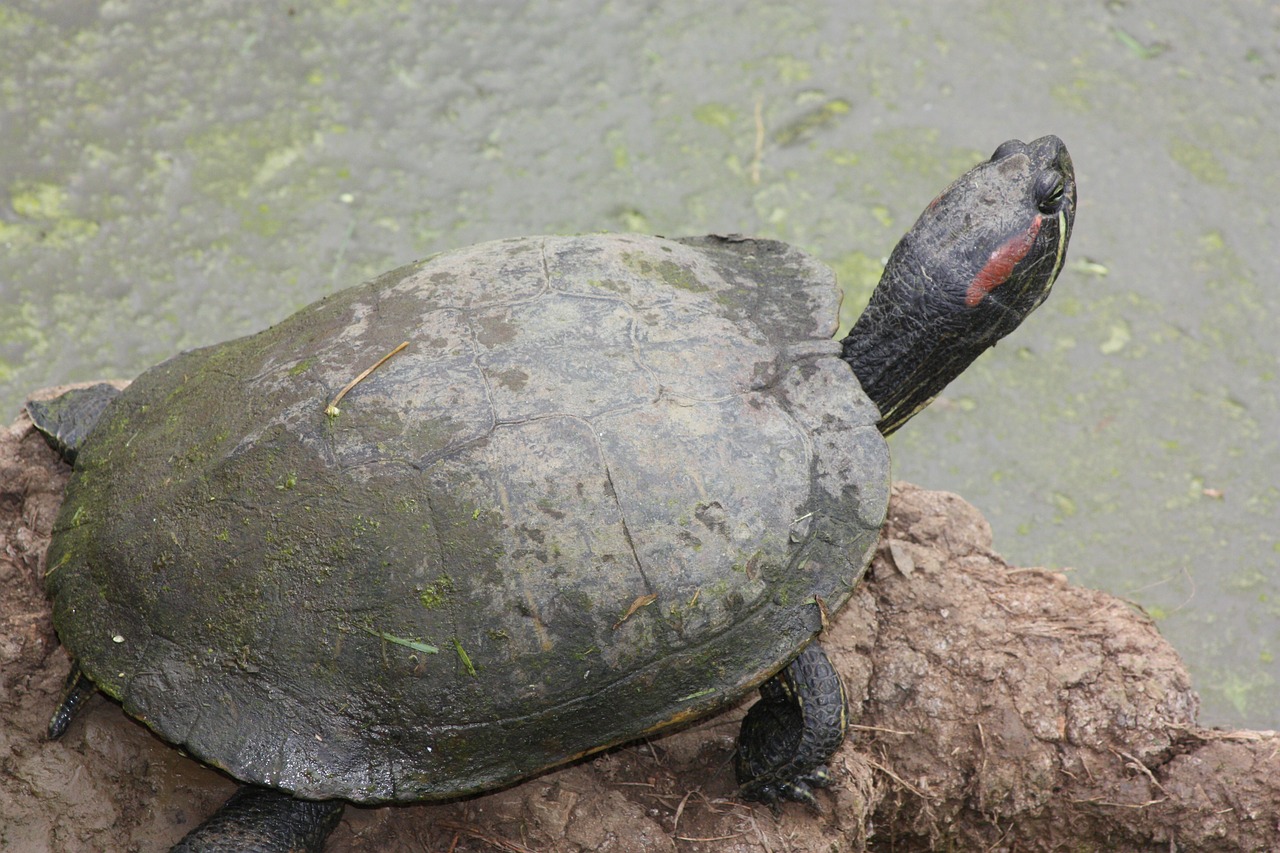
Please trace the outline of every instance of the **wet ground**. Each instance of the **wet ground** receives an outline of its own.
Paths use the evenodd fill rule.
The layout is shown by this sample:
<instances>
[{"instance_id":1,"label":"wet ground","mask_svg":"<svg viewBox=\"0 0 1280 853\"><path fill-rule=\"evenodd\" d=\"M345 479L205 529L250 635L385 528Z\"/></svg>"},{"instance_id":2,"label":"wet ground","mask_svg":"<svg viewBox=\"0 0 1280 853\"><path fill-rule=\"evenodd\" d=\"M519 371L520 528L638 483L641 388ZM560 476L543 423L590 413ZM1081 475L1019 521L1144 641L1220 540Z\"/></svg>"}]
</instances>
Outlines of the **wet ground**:
<instances>
[{"instance_id":1,"label":"wet ground","mask_svg":"<svg viewBox=\"0 0 1280 853\"><path fill-rule=\"evenodd\" d=\"M668 234L739 231L792 240L835 265L849 289L851 313L870 290L882 259L926 202L951 178L1010 136L1062 135L1075 158L1082 200L1068 265L1050 300L1027 326L977 364L894 442L899 476L964 494L992 519L998 547L1018 564L1071 567L1076 582L1105 588L1145 605L1189 662L1210 723L1280 728L1280 298L1273 221L1280 190L1280 11L1272 2L1106 3L1046 7L1014 3L837 2L425 4L382 2L177 4L55 1L6 3L0 15L0 421L9 422L27 390L59 382L134 374L180 350L258 329L323 294L419 256L496 236L623 229Z\"/></svg>"}]
</instances>

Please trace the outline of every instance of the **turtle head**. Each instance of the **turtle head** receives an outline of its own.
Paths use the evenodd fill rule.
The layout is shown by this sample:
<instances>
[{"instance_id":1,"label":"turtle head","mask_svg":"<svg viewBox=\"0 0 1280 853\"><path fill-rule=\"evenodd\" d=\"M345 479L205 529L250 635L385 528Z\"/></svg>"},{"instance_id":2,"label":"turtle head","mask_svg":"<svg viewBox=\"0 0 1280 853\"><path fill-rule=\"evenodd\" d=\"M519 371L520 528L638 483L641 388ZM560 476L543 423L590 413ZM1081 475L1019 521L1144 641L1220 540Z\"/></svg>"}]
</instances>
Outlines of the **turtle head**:
<instances>
[{"instance_id":1,"label":"turtle head","mask_svg":"<svg viewBox=\"0 0 1280 853\"><path fill-rule=\"evenodd\" d=\"M843 353L866 392L881 412L880 429L887 436L923 408L979 355L1019 325L1046 297L1063 264L1076 208L1076 186L1071 160L1064 144L1054 135L1026 143L1014 139L1001 144L990 158L965 173L932 202L895 248L868 306L843 342Z\"/></svg>"}]
</instances>

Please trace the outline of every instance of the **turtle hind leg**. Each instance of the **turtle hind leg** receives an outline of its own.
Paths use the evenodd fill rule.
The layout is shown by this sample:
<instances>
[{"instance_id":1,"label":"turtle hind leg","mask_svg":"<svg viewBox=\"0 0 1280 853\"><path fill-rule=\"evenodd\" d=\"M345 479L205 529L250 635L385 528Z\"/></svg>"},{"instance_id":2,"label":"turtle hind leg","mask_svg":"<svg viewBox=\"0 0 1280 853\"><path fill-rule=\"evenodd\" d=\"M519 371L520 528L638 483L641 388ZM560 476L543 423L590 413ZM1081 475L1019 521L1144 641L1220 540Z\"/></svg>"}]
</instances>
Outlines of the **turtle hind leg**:
<instances>
[{"instance_id":1,"label":"turtle hind leg","mask_svg":"<svg viewBox=\"0 0 1280 853\"><path fill-rule=\"evenodd\" d=\"M843 741L847 725L847 710L843 683L821 648L816 643L809 646L779 673L760 687L761 698L749 711L743 721L735 759L735 767L741 793L745 799L766 802L776 813L782 800L798 801L818 809L812 788L829 786L830 778L826 763Z\"/></svg>"},{"instance_id":2,"label":"turtle hind leg","mask_svg":"<svg viewBox=\"0 0 1280 853\"><path fill-rule=\"evenodd\" d=\"M97 692L96 686L81 670L78 664L73 659L71 669L65 681L60 701L49 722L46 731L47 740L57 740L63 736L71 723L81 710L86 700Z\"/></svg>"},{"instance_id":3,"label":"turtle hind leg","mask_svg":"<svg viewBox=\"0 0 1280 853\"><path fill-rule=\"evenodd\" d=\"M246 785L238 789L219 810L194 829L171 849L171 853L318 853L323 847L326 839L340 821L344 808L342 801L308 801L297 799L286 793L266 788Z\"/></svg>"}]
</instances>

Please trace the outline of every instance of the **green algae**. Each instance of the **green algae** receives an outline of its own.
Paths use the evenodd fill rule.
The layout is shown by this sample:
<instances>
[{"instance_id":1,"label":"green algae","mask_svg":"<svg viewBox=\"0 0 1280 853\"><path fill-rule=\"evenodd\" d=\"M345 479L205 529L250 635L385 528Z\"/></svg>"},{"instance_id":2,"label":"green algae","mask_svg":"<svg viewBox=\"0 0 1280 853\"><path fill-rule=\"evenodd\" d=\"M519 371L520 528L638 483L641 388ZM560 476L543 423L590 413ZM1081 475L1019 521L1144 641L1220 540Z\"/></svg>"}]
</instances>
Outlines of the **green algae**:
<instances>
[{"instance_id":1,"label":"green algae","mask_svg":"<svg viewBox=\"0 0 1280 853\"><path fill-rule=\"evenodd\" d=\"M1175 162L1203 183L1214 186L1225 186L1228 182L1228 175L1226 169L1214 151L1208 148L1197 145L1182 137L1175 137L1168 142L1168 153Z\"/></svg>"},{"instance_id":2,"label":"green algae","mask_svg":"<svg viewBox=\"0 0 1280 853\"><path fill-rule=\"evenodd\" d=\"M38 245L46 249L62 249L83 243L95 237L100 227L96 222L74 215L68 192L65 188L52 183L36 182L21 182L10 188L10 202L20 221L12 223L0 221L0 243L7 243L16 248Z\"/></svg>"}]
</instances>

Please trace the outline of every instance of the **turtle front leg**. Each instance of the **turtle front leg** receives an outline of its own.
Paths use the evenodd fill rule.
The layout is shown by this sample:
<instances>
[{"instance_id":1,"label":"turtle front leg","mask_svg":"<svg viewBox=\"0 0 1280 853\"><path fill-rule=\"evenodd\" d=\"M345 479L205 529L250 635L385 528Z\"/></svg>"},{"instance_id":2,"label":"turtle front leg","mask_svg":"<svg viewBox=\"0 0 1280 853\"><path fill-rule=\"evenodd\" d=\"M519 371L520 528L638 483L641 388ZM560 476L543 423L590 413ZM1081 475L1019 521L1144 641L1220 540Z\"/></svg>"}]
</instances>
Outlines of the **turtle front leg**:
<instances>
[{"instance_id":1,"label":"turtle front leg","mask_svg":"<svg viewBox=\"0 0 1280 853\"><path fill-rule=\"evenodd\" d=\"M735 760L735 770L743 799L766 802L776 813L783 798L818 807L811 788L828 786L830 779L826 763L843 741L847 726L847 705L842 680L817 642L811 644L780 672L760 687L761 698L748 712L742 723Z\"/></svg>"},{"instance_id":2,"label":"turtle front leg","mask_svg":"<svg viewBox=\"0 0 1280 853\"><path fill-rule=\"evenodd\" d=\"M194 829L171 849L171 853L320 853L329 834L339 823L345 804L335 800L316 802L297 799L285 793L271 789L245 785L232 795L218 811Z\"/></svg>"},{"instance_id":3,"label":"turtle front leg","mask_svg":"<svg viewBox=\"0 0 1280 853\"><path fill-rule=\"evenodd\" d=\"M64 735L70 724L80 711L85 701L97 691L96 686L81 670L78 664L73 658L71 668L65 681L63 691L58 705L49 721L46 732L47 740L58 740Z\"/></svg>"}]
</instances>

